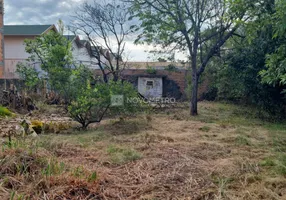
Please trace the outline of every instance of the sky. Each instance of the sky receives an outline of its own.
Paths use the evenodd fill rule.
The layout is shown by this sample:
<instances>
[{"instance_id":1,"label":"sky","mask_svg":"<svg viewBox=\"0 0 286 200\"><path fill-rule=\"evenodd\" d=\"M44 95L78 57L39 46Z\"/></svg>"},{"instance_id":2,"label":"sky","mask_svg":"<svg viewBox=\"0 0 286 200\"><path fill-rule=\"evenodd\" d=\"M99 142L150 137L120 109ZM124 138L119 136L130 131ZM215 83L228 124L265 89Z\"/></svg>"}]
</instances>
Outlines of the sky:
<instances>
[{"instance_id":1,"label":"sky","mask_svg":"<svg viewBox=\"0 0 286 200\"><path fill-rule=\"evenodd\" d=\"M57 24L57 22L60 18L67 25L72 21L71 17L76 9L86 0L4 0L4 8L5 12L4 17L4 25L14 25L49 24ZM154 61L154 56L148 53L149 50L153 50L151 46L143 45L134 45L132 40L126 42L126 51L128 55L128 59L131 61Z\"/></svg>"}]
</instances>

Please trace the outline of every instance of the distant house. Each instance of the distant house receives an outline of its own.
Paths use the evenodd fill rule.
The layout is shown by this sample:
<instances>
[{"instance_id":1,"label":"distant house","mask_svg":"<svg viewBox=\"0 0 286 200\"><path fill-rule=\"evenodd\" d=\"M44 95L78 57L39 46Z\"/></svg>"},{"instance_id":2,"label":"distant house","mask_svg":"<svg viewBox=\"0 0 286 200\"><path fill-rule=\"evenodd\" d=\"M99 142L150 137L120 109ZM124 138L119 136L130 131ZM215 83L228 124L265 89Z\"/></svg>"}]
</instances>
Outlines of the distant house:
<instances>
[{"instance_id":1,"label":"distant house","mask_svg":"<svg viewBox=\"0 0 286 200\"><path fill-rule=\"evenodd\" d=\"M139 93L146 97L174 97L177 99L184 97L186 86L186 82L187 68L186 64L167 62L127 62L124 70L121 70L120 77L130 82L137 88ZM32 39L36 37L49 32L50 31L58 31L54 25L9 25L4 27L5 61L4 74L4 79L17 79L19 78L16 73L16 67L19 62L25 62L30 55L25 51L24 39ZM101 74L101 69L100 71L96 52L100 51L101 56L100 57L102 66L108 66L109 64L108 60L114 62L115 60L113 55L106 49L96 46L92 46L88 40L82 40L79 36L71 35L64 35L72 44L72 53L76 64L82 64L94 70L95 74ZM40 64L38 63L34 64L34 68L40 68Z\"/></svg>"},{"instance_id":2,"label":"distant house","mask_svg":"<svg viewBox=\"0 0 286 200\"><path fill-rule=\"evenodd\" d=\"M91 45L91 43L87 40L82 39L81 40L79 36L71 35L65 35L66 38L72 42L72 51L73 57L76 63L79 64L83 64L91 69L99 69L98 61L96 58L96 48L100 51L101 56L100 57L101 63L103 66L108 65L108 62L106 58L109 58L109 52L108 50L101 47L97 47ZM113 60L112 56L110 59Z\"/></svg>"},{"instance_id":3,"label":"distant house","mask_svg":"<svg viewBox=\"0 0 286 200\"><path fill-rule=\"evenodd\" d=\"M30 55L25 51L24 39L32 39L43 34L47 33L52 30L57 32L57 28L53 25L4 25L4 45L5 65L3 75L4 79L17 79L18 77L16 73L15 74L17 64L20 62L24 62ZM97 48L106 56L101 55L101 59L103 66L108 64L106 57L110 57L108 50L104 49L100 47L96 47L92 46L89 41L80 39L79 36L71 35L65 35L66 38L72 42L72 51L74 59L77 64L83 64L87 66L92 69L99 69L98 62L95 56L94 52ZM38 65L36 68L40 67Z\"/></svg>"},{"instance_id":4,"label":"distant house","mask_svg":"<svg viewBox=\"0 0 286 200\"><path fill-rule=\"evenodd\" d=\"M4 28L4 52L5 58L4 77L7 79L13 79L18 78L15 72L17 64L26 60L29 56L30 55L26 53L25 49L24 40L27 39L34 39L34 38L43 34L47 33L52 30L57 31L56 27L53 25L5 25Z\"/></svg>"}]
</instances>

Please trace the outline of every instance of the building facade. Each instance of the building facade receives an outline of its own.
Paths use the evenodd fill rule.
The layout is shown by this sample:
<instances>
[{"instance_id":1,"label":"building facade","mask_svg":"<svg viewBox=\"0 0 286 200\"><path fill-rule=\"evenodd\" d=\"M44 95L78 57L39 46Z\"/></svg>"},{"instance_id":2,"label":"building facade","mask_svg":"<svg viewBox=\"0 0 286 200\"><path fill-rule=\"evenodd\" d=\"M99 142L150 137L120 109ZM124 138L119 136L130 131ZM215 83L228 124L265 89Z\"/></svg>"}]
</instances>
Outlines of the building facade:
<instances>
[{"instance_id":1,"label":"building facade","mask_svg":"<svg viewBox=\"0 0 286 200\"><path fill-rule=\"evenodd\" d=\"M3 76L4 72L4 40L3 33L4 17L4 4L3 0L0 0L0 80Z\"/></svg>"},{"instance_id":2,"label":"building facade","mask_svg":"<svg viewBox=\"0 0 286 200\"><path fill-rule=\"evenodd\" d=\"M46 33L52 30L57 31L56 27L53 25L5 25L4 28L4 41L5 49L4 47L5 63L5 67L3 73L3 78L8 79L17 79L18 77L16 73L17 64L20 62L25 62L29 55L30 54L26 53L24 41L26 39L33 39L36 37Z\"/></svg>"}]
</instances>

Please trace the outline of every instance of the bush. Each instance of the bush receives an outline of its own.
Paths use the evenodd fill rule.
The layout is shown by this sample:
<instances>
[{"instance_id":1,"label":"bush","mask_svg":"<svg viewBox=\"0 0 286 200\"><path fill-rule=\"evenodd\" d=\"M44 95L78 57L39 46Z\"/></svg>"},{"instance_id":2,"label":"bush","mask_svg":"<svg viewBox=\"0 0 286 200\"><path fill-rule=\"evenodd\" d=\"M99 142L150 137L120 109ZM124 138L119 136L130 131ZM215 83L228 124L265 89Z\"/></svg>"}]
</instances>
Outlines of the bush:
<instances>
[{"instance_id":1,"label":"bush","mask_svg":"<svg viewBox=\"0 0 286 200\"><path fill-rule=\"evenodd\" d=\"M208 90L202 94L202 99L204 100L211 101L215 101L217 97L218 89L216 87L210 86L212 87L208 88Z\"/></svg>"},{"instance_id":2,"label":"bush","mask_svg":"<svg viewBox=\"0 0 286 200\"><path fill-rule=\"evenodd\" d=\"M0 106L0 117L13 116L13 113L5 107Z\"/></svg>"},{"instance_id":3,"label":"bush","mask_svg":"<svg viewBox=\"0 0 286 200\"><path fill-rule=\"evenodd\" d=\"M157 72L157 71L154 67L148 66L147 67L146 72L149 74L156 74Z\"/></svg>"},{"instance_id":4,"label":"bush","mask_svg":"<svg viewBox=\"0 0 286 200\"><path fill-rule=\"evenodd\" d=\"M70 116L75 120L81 124L83 129L87 128L89 124L93 123L100 122L104 116L108 112L114 114L123 114L134 113L140 107L140 103L125 103L123 102L127 102L127 98L137 98L137 93L131 84L127 82L115 82L111 81L108 83L103 83L98 81L94 85L90 84L96 80L92 80L90 73L88 69L83 67L75 71L73 75L73 79L71 83L74 89L71 95L72 99L71 103L68 108ZM111 101L113 97L117 97L114 95L119 95L123 97L122 101L123 105L117 105L113 106Z\"/></svg>"},{"instance_id":5,"label":"bush","mask_svg":"<svg viewBox=\"0 0 286 200\"><path fill-rule=\"evenodd\" d=\"M285 86L277 85L268 85L261 82L261 78L259 74L261 70L265 69L265 55L270 53L273 51L276 44L272 37L262 33L261 36L252 41L251 44L245 42L236 45L234 50L228 52L225 56L225 63L219 67L216 79L216 85L218 88L218 100L223 100L250 105L254 105L258 109L260 113L268 113L268 116L259 114L264 119L269 120L285 118L285 109L286 102L284 96L281 92L285 89Z\"/></svg>"},{"instance_id":6,"label":"bush","mask_svg":"<svg viewBox=\"0 0 286 200\"><path fill-rule=\"evenodd\" d=\"M165 70L170 72L174 72L178 71L178 69L175 65L171 64L167 65L169 66L164 67Z\"/></svg>"}]
</instances>

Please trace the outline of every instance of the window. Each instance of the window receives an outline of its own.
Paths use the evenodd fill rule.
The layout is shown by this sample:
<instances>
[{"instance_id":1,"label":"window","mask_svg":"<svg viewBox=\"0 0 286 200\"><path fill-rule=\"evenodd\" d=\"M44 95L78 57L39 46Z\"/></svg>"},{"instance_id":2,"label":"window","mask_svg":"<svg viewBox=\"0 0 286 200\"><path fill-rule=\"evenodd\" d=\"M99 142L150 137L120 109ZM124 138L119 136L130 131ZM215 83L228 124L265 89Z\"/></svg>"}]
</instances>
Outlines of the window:
<instances>
[{"instance_id":1,"label":"window","mask_svg":"<svg viewBox=\"0 0 286 200\"><path fill-rule=\"evenodd\" d=\"M154 81L147 81L146 84L146 86L148 89L153 88L154 84Z\"/></svg>"}]
</instances>

